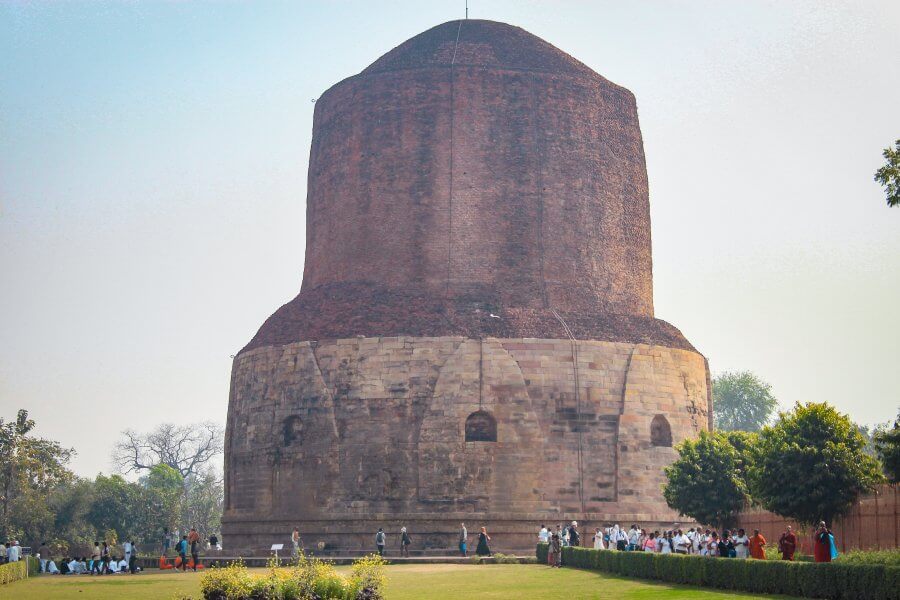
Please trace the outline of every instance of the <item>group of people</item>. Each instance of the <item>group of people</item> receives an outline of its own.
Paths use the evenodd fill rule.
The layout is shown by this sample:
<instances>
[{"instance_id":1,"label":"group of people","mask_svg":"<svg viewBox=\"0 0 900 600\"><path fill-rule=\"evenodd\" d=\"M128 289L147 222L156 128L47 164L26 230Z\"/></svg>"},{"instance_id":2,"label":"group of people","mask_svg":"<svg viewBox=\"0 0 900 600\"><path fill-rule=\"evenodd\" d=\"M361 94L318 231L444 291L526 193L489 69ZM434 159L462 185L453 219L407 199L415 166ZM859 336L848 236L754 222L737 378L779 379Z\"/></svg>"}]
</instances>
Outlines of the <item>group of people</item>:
<instances>
[{"instance_id":1,"label":"group of people","mask_svg":"<svg viewBox=\"0 0 900 600\"><path fill-rule=\"evenodd\" d=\"M485 527L481 527L475 552L479 556L491 556L490 543L491 539L487 532ZM400 528L399 537L399 548L401 557L409 557L409 547L412 542L412 538L405 526ZM465 523L461 523L458 535L458 548L460 555L464 557L468 557L468 532ZM383 557L387 543L387 535L383 528L379 528L375 535L375 545L378 554ZM299 534L296 528L292 537L295 554L298 550Z\"/></svg>"},{"instance_id":2,"label":"group of people","mask_svg":"<svg viewBox=\"0 0 900 600\"><path fill-rule=\"evenodd\" d=\"M180 533L177 529L170 533L168 529L164 529L163 542L163 553L160 559L161 568L172 568L176 570L180 567L183 572L190 568L196 572L200 564L201 539L198 531L193 526L187 535L182 535L178 537ZM167 555L173 541L175 541L174 548L176 558L172 566L168 565ZM218 547L218 540L214 533L210 536L209 543L211 548Z\"/></svg>"},{"instance_id":3,"label":"group of people","mask_svg":"<svg viewBox=\"0 0 900 600\"><path fill-rule=\"evenodd\" d=\"M137 563L137 547L133 540L129 540L123 543L123 552L122 556L114 555L111 546L106 542L95 541L90 557L84 556L64 556L58 562L54 559L46 542L42 543L38 549L36 557L39 561L40 573L64 575L75 575L79 574L96 575L135 573L141 570Z\"/></svg>"},{"instance_id":4,"label":"group of people","mask_svg":"<svg viewBox=\"0 0 900 600\"><path fill-rule=\"evenodd\" d=\"M627 531L617 524L595 529L592 540L593 548L621 551L637 551L745 559L765 559L766 539L757 528L750 537L743 528L732 530L725 529L720 536L717 531L692 527L686 532L680 529L648 531L633 524ZM581 546L581 538L576 520L567 526L557 525L555 532L542 525L538 537L539 541L549 545L548 562L551 566L560 566L563 546ZM838 555L833 534L822 521L815 532L815 550L814 555L816 562L829 562ZM798 545L797 538L791 526L787 526L778 543L778 549L783 560L793 561Z\"/></svg>"},{"instance_id":5,"label":"group of people","mask_svg":"<svg viewBox=\"0 0 900 600\"><path fill-rule=\"evenodd\" d=\"M22 559L23 554L22 549L18 540L9 540L4 543L0 542L0 564L3 564L11 562L17 562Z\"/></svg>"}]
</instances>

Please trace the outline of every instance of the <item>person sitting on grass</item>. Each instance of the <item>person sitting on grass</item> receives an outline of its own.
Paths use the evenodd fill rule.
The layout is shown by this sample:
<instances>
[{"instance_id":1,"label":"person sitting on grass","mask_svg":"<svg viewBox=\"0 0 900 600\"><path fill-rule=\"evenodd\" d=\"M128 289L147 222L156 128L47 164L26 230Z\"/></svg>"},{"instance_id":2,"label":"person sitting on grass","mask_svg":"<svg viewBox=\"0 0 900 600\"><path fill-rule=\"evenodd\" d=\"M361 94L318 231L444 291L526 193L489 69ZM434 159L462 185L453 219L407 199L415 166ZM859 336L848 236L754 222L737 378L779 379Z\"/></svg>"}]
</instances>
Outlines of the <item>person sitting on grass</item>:
<instances>
[{"instance_id":1,"label":"person sitting on grass","mask_svg":"<svg viewBox=\"0 0 900 600\"><path fill-rule=\"evenodd\" d=\"M49 574L60 574L60 570L57 566L56 562L48 556L45 566L45 572Z\"/></svg>"}]
</instances>

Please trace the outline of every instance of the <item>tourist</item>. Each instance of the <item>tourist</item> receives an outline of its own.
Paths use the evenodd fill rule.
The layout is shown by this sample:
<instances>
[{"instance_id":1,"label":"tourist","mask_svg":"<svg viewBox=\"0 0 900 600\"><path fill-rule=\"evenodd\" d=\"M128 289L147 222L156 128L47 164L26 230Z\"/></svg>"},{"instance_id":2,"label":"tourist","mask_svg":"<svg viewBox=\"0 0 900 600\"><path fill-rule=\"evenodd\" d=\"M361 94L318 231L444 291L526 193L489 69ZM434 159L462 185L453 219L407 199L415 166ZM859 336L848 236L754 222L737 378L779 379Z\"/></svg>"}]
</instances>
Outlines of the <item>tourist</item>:
<instances>
[{"instance_id":1,"label":"tourist","mask_svg":"<svg viewBox=\"0 0 900 600\"><path fill-rule=\"evenodd\" d=\"M593 537L593 548L599 550L605 549L604 542L604 537L602 532L600 528L597 528L595 533Z\"/></svg>"},{"instance_id":2,"label":"tourist","mask_svg":"<svg viewBox=\"0 0 900 600\"><path fill-rule=\"evenodd\" d=\"M383 530L383 528L379 528L377 534L376 532L375 541L376 545L379 556L383 556L386 540L386 536Z\"/></svg>"},{"instance_id":3,"label":"tourist","mask_svg":"<svg viewBox=\"0 0 900 600\"><path fill-rule=\"evenodd\" d=\"M708 540L707 545L707 551L706 556L711 557L716 557L720 555L718 546L719 544L718 535L716 531L712 531Z\"/></svg>"},{"instance_id":4,"label":"tourist","mask_svg":"<svg viewBox=\"0 0 900 600\"><path fill-rule=\"evenodd\" d=\"M92 575L95 573L100 574L100 556L101 552L99 542L96 540L94 546L92 550L90 566L90 574Z\"/></svg>"},{"instance_id":5,"label":"tourist","mask_svg":"<svg viewBox=\"0 0 900 600\"><path fill-rule=\"evenodd\" d=\"M117 568L119 572L124 574L129 571L129 561L123 557L117 564Z\"/></svg>"},{"instance_id":6,"label":"tourist","mask_svg":"<svg viewBox=\"0 0 900 600\"><path fill-rule=\"evenodd\" d=\"M552 567L561 567L561 559L562 549L560 537L558 533L554 532L552 535L548 552L548 564Z\"/></svg>"},{"instance_id":7,"label":"tourist","mask_svg":"<svg viewBox=\"0 0 900 600\"><path fill-rule=\"evenodd\" d=\"M182 536L182 537L176 546L176 550L181 562L182 571L186 573L187 565L187 555L189 547L188 544L188 536Z\"/></svg>"},{"instance_id":8,"label":"tourist","mask_svg":"<svg viewBox=\"0 0 900 600\"><path fill-rule=\"evenodd\" d=\"M70 561L66 563L66 574L78 574L79 561L78 561L77 557L73 557Z\"/></svg>"},{"instance_id":9,"label":"tourist","mask_svg":"<svg viewBox=\"0 0 900 600\"><path fill-rule=\"evenodd\" d=\"M659 552L662 554L671 554L674 549L673 544L673 540L671 531L666 531L663 536L661 540L659 540Z\"/></svg>"},{"instance_id":10,"label":"tourist","mask_svg":"<svg viewBox=\"0 0 900 600\"><path fill-rule=\"evenodd\" d=\"M299 557L300 545L300 536L299 531L296 526L293 530L291 537L292 545L292 558L296 559Z\"/></svg>"},{"instance_id":11,"label":"tourist","mask_svg":"<svg viewBox=\"0 0 900 600\"><path fill-rule=\"evenodd\" d=\"M104 571L108 572L111 553L111 549L108 543L104 540L103 547L101 553L101 562L103 563L103 567Z\"/></svg>"},{"instance_id":12,"label":"tourist","mask_svg":"<svg viewBox=\"0 0 900 600\"><path fill-rule=\"evenodd\" d=\"M563 529L562 525L558 524L556 528L556 532L560 538L560 542L562 547L566 547L568 544L568 533L567 529Z\"/></svg>"},{"instance_id":13,"label":"tourist","mask_svg":"<svg viewBox=\"0 0 900 600\"><path fill-rule=\"evenodd\" d=\"M114 574L118 573L118 562L113 555L108 561L105 561L105 571L109 574Z\"/></svg>"},{"instance_id":14,"label":"tourist","mask_svg":"<svg viewBox=\"0 0 900 600\"><path fill-rule=\"evenodd\" d=\"M123 544L124 556L124 560L127 562L130 557L132 550L131 546L131 542L126 540Z\"/></svg>"},{"instance_id":15,"label":"tourist","mask_svg":"<svg viewBox=\"0 0 900 600\"><path fill-rule=\"evenodd\" d=\"M655 532L651 532L648 536L643 545L642 550L646 552L656 552L657 547L656 536Z\"/></svg>"},{"instance_id":16,"label":"tourist","mask_svg":"<svg viewBox=\"0 0 900 600\"><path fill-rule=\"evenodd\" d=\"M210 535L209 542L211 550L220 550L218 536L214 533ZM297 537L299 538L299 532Z\"/></svg>"},{"instance_id":17,"label":"tourist","mask_svg":"<svg viewBox=\"0 0 900 600\"><path fill-rule=\"evenodd\" d=\"M0 564L5 564L7 561L7 547L9 544L9 542L3 543L5 542L0 542Z\"/></svg>"},{"instance_id":18,"label":"tourist","mask_svg":"<svg viewBox=\"0 0 900 600\"><path fill-rule=\"evenodd\" d=\"M21 558L21 548L19 544L18 540L13 540L11 544L7 549L7 562L11 563L18 562Z\"/></svg>"},{"instance_id":19,"label":"tourist","mask_svg":"<svg viewBox=\"0 0 900 600\"><path fill-rule=\"evenodd\" d=\"M543 523L539 532L538 538L540 543L549 543L550 537L550 533L546 526Z\"/></svg>"},{"instance_id":20,"label":"tourist","mask_svg":"<svg viewBox=\"0 0 900 600\"><path fill-rule=\"evenodd\" d=\"M461 556L466 557L467 555L467 530L464 523L461 523L461 527L459 533L458 546Z\"/></svg>"},{"instance_id":21,"label":"tourist","mask_svg":"<svg viewBox=\"0 0 900 600\"><path fill-rule=\"evenodd\" d=\"M632 525L627 534L627 551L634 551L638 549L639 540L640 536L640 532L635 524Z\"/></svg>"},{"instance_id":22,"label":"tourist","mask_svg":"<svg viewBox=\"0 0 900 600\"><path fill-rule=\"evenodd\" d=\"M491 551L489 545L491 539L488 535L485 527L482 527L479 535L478 542L476 550L476 554L480 556L491 556Z\"/></svg>"},{"instance_id":23,"label":"tourist","mask_svg":"<svg viewBox=\"0 0 900 600\"><path fill-rule=\"evenodd\" d=\"M831 562L837 553L834 543L834 538L832 533L823 520L821 521L815 532L814 541L814 559L816 563L825 562Z\"/></svg>"},{"instance_id":24,"label":"tourist","mask_svg":"<svg viewBox=\"0 0 900 600\"><path fill-rule=\"evenodd\" d=\"M580 535L577 529L577 521L573 521L568 529L569 545L575 547L580 546Z\"/></svg>"},{"instance_id":25,"label":"tourist","mask_svg":"<svg viewBox=\"0 0 900 600\"><path fill-rule=\"evenodd\" d=\"M409 546L411 543L411 539L407 531L407 528L405 527L401 527L400 544L400 553L401 557L404 556L409 557Z\"/></svg>"},{"instance_id":26,"label":"tourist","mask_svg":"<svg viewBox=\"0 0 900 600\"><path fill-rule=\"evenodd\" d=\"M200 541L200 536L196 529L192 526L188 535L188 544L192 544Z\"/></svg>"},{"instance_id":27,"label":"tourist","mask_svg":"<svg viewBox=\"0 0 900 600\"><path fill-rule=\"evenodd\" d=\"M60 570L55 562L50 558L48 553L48 558L46 559L45 566L45 572L49 574L60 574Z\"/></svg>"},{"instance_id":28,"label":"tourist","mask_svg":"<svg viewBox=\"0 0 900 600\"><path fill-rule=\"evenodd\" d=\"M796 536L793 532L791 526L787 526L786 530L781 536L779 540L778 547L782 555L782 560L793 561L797 545L797 541Z\"/></svg>"},{"instance_id":29,"label":"tourist","mask_svg":"<svg viewBox=\"0 0 900 600\"><path fill-rule=\"evenodd\" d=\"M765 560L765 552L766 540L758 529L754 529L753 535L749 540L750 558Z\"/></svg>"},{"instance_id":30,"label":"tourist","mask_svg":"<svg viewBox=\"0 0 900 600\"><path fill-rule=\"evenodd\" d=\"M749 539L746 535L744 528L739 528L737 534L733 539L734 550L736 558L745 559L749 558Z\"/></svg>"},{"instance_id":31,"label":"tourist","mask_svg":"<svg viewBox=\"0 0 900 600\"><path fill-rule=\"evenodd\" d=\"M609 538L608 549L613 550L619 550L618 546L619 528L618 524L614 524L610 529L609 534Z\"/></svg>"},{"instance_id":32,"label":"tourist","mask_svg":"<svg viewBox=\"0 0 900 600\"><path fill-rule=\"evenodd\" d=\"M625 530L616 525L617 531L616 545L616 549L620 551L626 551L628 538L627 534Z\"/></svg>"},{"instance_id":33,"label":"tourist","mask_svg":"<svg viewBox=\"0 0 900 600\"><path fill-rule=\"evenodd\" d=\"M137 563L137 553L136 548L129 559L128 566L129 570L132 575L138 570ZM134 544L132 541L132 545L134 549Z\"/></svg>"},{"instance_id":34,"label":"tourist","mask_svg":"<svg viewBox=\"0 0 900 600\"><path fill-rule=\"evenodd\" d=\"M86 556L83 556L78 562L77 574L85 574L89 573L88 560Z\"/></svg>"},{"instance_id":35,"label":"tourist","mask_svg":"<svg viewBox=\"0 0 900 600\"><path fill-rule=\"evenodd\" d=\"M39 563L39 572L43 573L47 571L45 571L47 559L49 556L49 549L47 546L46 542L42 542L38 549L37 556Z\"/></svg>"},{"instance_id":36,"label":"tourist","mask_svg":"<svg viewBox=\"0 0 900 600\"><path fill-rule=\"evenodd\" d=\"M718 552L720 557L727 558L731 558L734 551L734 545L731 536L731 532L726 529L723 532L718 544Z\"/></svg>"},{"instance_id":37,"label":"tourist","mask_svg":"<svg viewBox=\"0 0 900 600\"><path fill-rule=\"evenodd\" d=\"M200 547L200 538L198 534L190 543L191 558L193 565L193 571L196 572L199 563Z\"/></svg>"},{"instance_id":38,"label":"tourist","mask_svg":"<svg viewBox=\"0 0 900 600\"><path fill-rule=\"evenodd\" d=\"M690 541L688 537L679 529L676 533L673 539L674 549L674 553L686 555L689 553Z\"/></svg>"}]
</instances>

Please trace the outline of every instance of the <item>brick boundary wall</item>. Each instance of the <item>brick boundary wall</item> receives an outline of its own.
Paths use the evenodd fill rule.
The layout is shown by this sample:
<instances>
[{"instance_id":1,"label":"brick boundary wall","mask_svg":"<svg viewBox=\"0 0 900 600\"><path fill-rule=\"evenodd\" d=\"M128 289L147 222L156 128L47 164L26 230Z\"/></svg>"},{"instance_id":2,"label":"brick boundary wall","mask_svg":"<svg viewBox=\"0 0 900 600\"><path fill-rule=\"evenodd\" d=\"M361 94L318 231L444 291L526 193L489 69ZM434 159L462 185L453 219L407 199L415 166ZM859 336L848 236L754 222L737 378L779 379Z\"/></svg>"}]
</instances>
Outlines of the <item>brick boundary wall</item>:
<instances>
[{"instance_id":1,"label":"brick boundary wall","mask_svg":"<svg viewBox=\"0 0 900 600\"><path fill-rule=\"evenodd\" d=\"M832 527L839 550L843 553L856 549L869 550L880 550L900 548L900 488L896 485L880 485L874 494L863 496L843 518L836 519ZM810 527L802 527L797 523L770 512L756 509L740 513L737 520L738 526L748 530L759 529L770 545L775 545L787 525L791 525L797 531L804 532L799 537L801 554L812 554L812 533Z\"/></svg>"}]
</instances>

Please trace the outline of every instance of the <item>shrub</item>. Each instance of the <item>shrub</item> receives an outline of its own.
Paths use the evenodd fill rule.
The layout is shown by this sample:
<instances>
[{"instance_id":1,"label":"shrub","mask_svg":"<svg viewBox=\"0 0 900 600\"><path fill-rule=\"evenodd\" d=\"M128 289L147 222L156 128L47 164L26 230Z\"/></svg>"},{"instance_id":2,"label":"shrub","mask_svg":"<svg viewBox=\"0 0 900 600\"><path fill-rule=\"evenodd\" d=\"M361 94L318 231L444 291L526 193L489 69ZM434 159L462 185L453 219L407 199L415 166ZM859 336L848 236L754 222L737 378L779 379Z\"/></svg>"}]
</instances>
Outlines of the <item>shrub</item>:
<instances>
[{"instance_id":1,"label":"shrub","mask_svg":"<svg viewBox=\"0 0 900 600\"><path fill-rule=\"evenodd\" d=\"M538 563L543 564L547 564L548 562L549 544L545 543L538 543L536 549L536 558Z\"/></svg>"},{"instance_id":2,"label":"shrub","mask_svg":"<svg viewBox=\"0 0 900 600\"><path fill-rule=\"evenodd\" d=\"M26 556L21 560L16 562L0 565L0 585L3 585L38 574L40 567L39 561L35 558L30 556Z\"/></svg>"},{"instance_id":3,"label":"shrub","mask_svg":"<svg viewBox=\"0 0 900 600\"><path fill-rule=\"evenodd\" d=\"M849 552L839 558L839 564L878 564L888 566L900 566L900 549L892 549L894 550L872 551L865 551L857 550Z\"/></svg>"},{"instance_id":4,"label":"shrub","mask_svg":"<svg viewBox=\"0 0 900 600\"><path fill-rule=\"evenodd\" d=\"M875 560L889 562L893 557L876 556L871 563L862 562L866 558L860 557L847 561L845 556L837 562L824 564L770 560L730 559L637 552L624 552L565 547L563 551L563 564L571 567L592 569L632 577L763 594L778 594L835 600L897 600L900 596L900 567L889 564L877 564ZM546 560L546 545L538 545L537 556Z\"/></svg>"},{"instance_id":5,"label":"shrub","mask_svg":"<svg viewBox=\"0 0 900 600\"><path fill-rule=\"evenodd\" d=\"M302 555L291 568L279 568L275 562L270 562L267 572L262 575L250 574L243 564L237 563L227 567L207 569L201 577L201 592L205 600L381 600L381 590L385 579L383 569L385 561L378 556L367 556L354 563L348 579L336 572L332 565L318 560L311 560Z\"/></svg>"}]
</instances>

